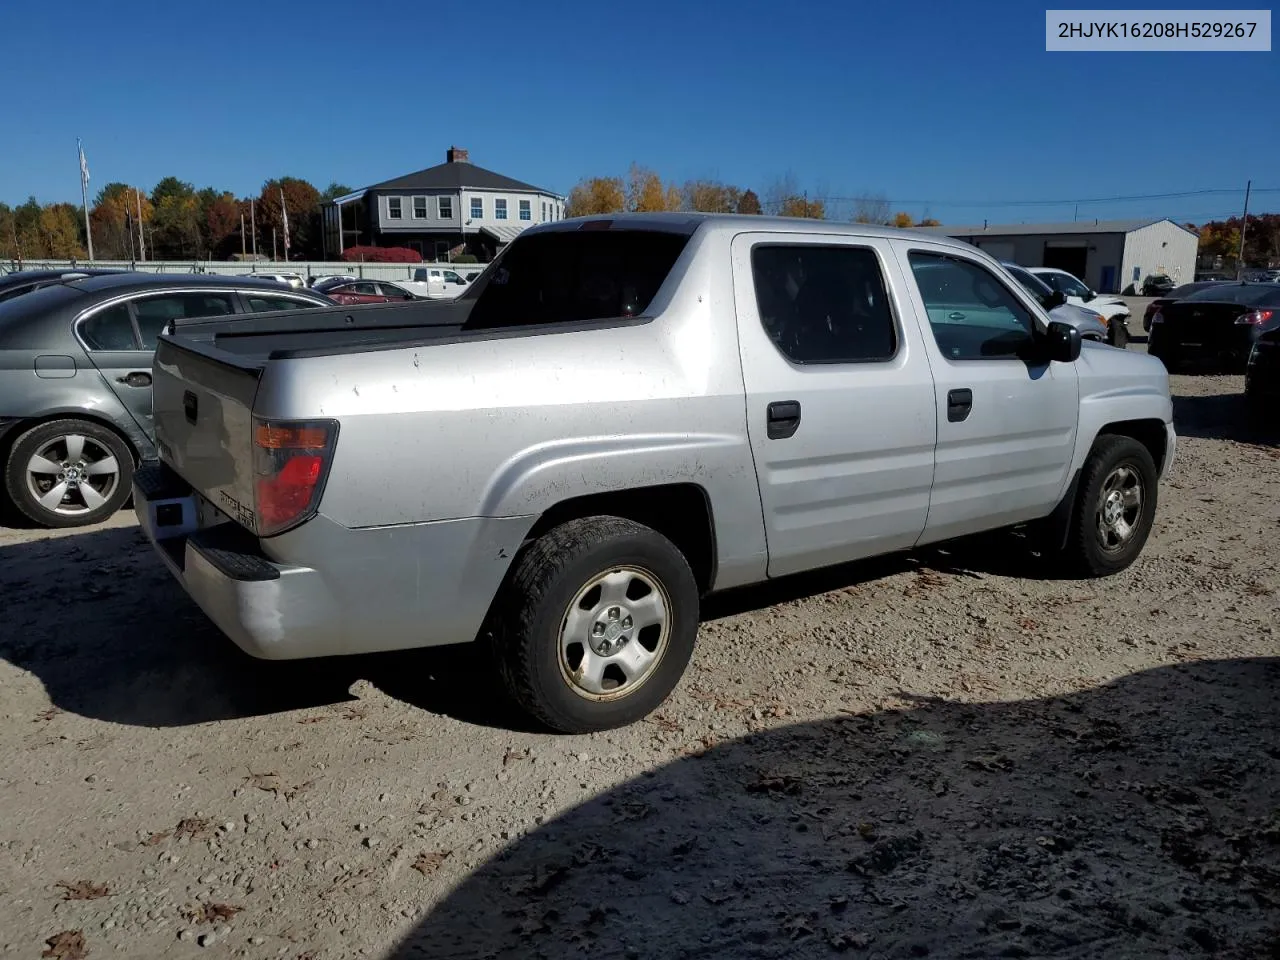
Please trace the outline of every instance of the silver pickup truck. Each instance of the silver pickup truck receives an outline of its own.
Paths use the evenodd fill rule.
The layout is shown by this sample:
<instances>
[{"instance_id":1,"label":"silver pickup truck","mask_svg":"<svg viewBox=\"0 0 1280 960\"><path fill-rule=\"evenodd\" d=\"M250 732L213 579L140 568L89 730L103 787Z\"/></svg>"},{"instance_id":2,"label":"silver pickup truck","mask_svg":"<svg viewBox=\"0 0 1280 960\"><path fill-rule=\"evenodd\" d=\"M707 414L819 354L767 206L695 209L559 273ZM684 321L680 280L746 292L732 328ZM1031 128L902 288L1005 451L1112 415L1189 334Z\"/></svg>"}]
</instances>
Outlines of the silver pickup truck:
<instances>
[{"instance_id":1,"label":"silver pickup truck","mask_svg":"<svg viewBox=\"0 0 1280 960\"><path fill-rule=\"evenodd\" d=\"M194 334L162 334L153 371L159 465L138 472L134 493L140 523L182 586L240 647L259 658L297 658L485 641L515 701L557 731L603 730L641 718L668 697L692 655L702 594L1007 526L1033 525L1049 551L1079 576L1103 576L1126 568L1143 548L1175 446L1167 372L1157 359L1081 340L1078 329L1049 321L1039 304L990 257L960 241L870 226L747 217L666 214L584 218L525 231L460 298L449 303L284 312Z\"/></svg>"}]
</instances>

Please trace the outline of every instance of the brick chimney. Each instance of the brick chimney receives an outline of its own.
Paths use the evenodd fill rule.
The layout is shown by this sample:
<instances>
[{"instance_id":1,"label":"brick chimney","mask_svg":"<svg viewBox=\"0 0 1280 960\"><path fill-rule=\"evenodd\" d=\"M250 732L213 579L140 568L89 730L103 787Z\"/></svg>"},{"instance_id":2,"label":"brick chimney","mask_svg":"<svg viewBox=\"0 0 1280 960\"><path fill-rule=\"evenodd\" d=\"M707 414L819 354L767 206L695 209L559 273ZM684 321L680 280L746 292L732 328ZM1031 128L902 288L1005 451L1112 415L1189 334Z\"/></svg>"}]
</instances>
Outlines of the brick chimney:
<instances>
[{"instance_id":1,"label":"brick chimney","mask_svg":"<svg viewBox=\"0 0 1280 960\"><path fill-rule=\"evenodd\" d=\"M469 152L465 149L452 146L446 152L447 163L464 163L469 162Z\"/></svg>"}]
</instances>

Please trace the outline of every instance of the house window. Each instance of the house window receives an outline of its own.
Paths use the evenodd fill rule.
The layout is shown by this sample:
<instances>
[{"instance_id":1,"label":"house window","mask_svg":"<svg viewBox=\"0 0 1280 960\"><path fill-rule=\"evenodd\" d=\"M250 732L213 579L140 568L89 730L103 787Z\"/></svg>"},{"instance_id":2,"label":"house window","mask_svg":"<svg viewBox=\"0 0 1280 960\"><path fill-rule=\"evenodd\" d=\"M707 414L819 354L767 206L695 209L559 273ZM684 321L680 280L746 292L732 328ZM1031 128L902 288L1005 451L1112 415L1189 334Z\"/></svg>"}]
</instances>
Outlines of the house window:
<instances>
[{"instance_id":1,"label":"house window","mask_svg":"<svg viewBox=\"0 0 1280 960\"><path fill-rule=\"evenodd\" d=\"M453 215L452 197L446 196L442 196L438 198L439 214L439 219L452 219Z\"/></svg>"},{"instance_id":2,"label":"house window","mask_svg":"<svg viewBox=\"0 0 1280 960\"><path fill-rule=\"evenodd\" d=\"M413 219L427 219L427 197L413 197Z\"/></svg>"},{"instance_id":3,"label":"house window","mask_svg":"<svg viewBox=\"0 0 1280 960\"><path fill-rule=\"evenodd\" d=\"M484 209L483 198L479 197L472 197L470 200L470 216L474 219L480 219L484 217Z\"/></svg>"},{"instance_id":4,"label":"house window","mask_svg":"<svg viewBox=\"0 0 1280 960\"><path fill-rule=\"evenodd\" d=\"M494 200L495 214L495 219L500 220L507 220L507 202L505 198L500 198Z\"/></svg>"},{"instance_id":5,"label":"house window","mask_svg":"<svg viewBox=\"0 0 1280 960\"><path fill-rule=\"evenodd\" d=\"M545 222L547 219L547 206L546 202L541 202L541 220Z\"/></svg>"},{"instance_id":6,"label":"house window","mask_svg":"<svg viewBox=\"0 0 1280 960\"><path fill-rule=\"evenodd\" d=\"M531 202L528 200L519 200L519 219L522 221L531 221Z\"/></svg>"},{"instance_id":7,"label":"house window","mask_svg":"<svg viewBox=\"0 0 1280 960\"><path fill-rule=\"evenodd\" d=\"M397 197L389 197L387 201L388 218L394 220L402 219L402 215L401 198Z\"/></svg>"}]
</instances>

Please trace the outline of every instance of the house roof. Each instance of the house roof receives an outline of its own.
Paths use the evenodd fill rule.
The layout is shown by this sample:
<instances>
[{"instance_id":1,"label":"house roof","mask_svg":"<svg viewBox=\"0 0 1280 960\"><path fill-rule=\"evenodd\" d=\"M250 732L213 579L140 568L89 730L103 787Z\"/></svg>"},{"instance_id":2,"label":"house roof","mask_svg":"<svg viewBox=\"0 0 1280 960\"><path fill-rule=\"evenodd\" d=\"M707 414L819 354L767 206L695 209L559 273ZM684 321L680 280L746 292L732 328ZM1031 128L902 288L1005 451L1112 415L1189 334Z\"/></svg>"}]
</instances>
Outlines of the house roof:
<instances>
[{"instance_id":1,"label":"house roof","mask_svg":"<svg viewBox=\"0 0 1280 960\"><path fill-rule=\"evenodd\" d=\"M519 223L493 226L487 225L480 227L480 232L487 234L499 242L504 244L509 243L532 224L528 223Z\"/></svg>"},{"instance_id":2,"label":"house roof","mask_svg":"<svg viewBox=\"0 0 1280 960\"><path fill-rule=\"evenodd\" d=\"M447 162L432 167L372 185L366 190L454 190L466 188L503 190L540 193L553 196L552 192L479 167L468 162Z\"/></svg>"},{"instance_id":3,"label":"house roof","mask_svg":"<svg viewBox=\"0 0 1280 960\"><path fill-rule=\"evenodd\" d=\"M1153 224L1172 221L1167 218L1146 218L1140 219L1079 221L1064 223L1006 224L917 227L916 229L952 236L999 236L1055 234L1129 233ZM1175 223L1181 229L1187 229Z\"/></svg>"}]
</instances>

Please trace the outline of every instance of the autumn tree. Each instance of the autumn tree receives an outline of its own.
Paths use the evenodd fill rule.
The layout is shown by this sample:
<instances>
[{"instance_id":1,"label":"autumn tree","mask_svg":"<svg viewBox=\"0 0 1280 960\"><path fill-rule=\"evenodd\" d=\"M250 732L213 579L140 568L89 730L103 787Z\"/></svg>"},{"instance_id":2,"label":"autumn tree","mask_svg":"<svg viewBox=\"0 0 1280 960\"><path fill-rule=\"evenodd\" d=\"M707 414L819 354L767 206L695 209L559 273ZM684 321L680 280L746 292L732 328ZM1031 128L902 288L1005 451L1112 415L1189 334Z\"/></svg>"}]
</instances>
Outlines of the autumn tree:
<instances>
[{"instance_id":1,"label":"autumn tree","mask_svg":"<svg viewBox=\"0 0 1280 960\"><path fill-rule=\"evenodd\" d=\"M881 193L856 198L854 202L853 215L853 221L860 223L885 224L890 223L890 206L887 198Z\"/></svg>"},{"instance_id":2,"label":"autumn tree","mask_svg":"<svg viewBox=\"0 0 1280 960\"><path fill-rule=\"evenodd\" d=\"M0 203L0 259L9 260L16 260L24 256L18 243L13 210L6 203Z\"/></svg>"},{"instance_id":3,"label":"autumn tree","mask_svg":"<svg viewBox=\"0 0 1280 960\"><path fill-rule=\"evenodd\" d=\"M742 197L742 191L737 187L707 180L694 180L686 183L683 189L683 207L694 211L716 213L732 213L737 211Z\"/></svg>"},{"instance_id":4,"label":"autumn tree","mask_svg":"<svg viewBox=\"0 0 1280 960\"><path fill-rule=\"evenodd\" d=\"M940 221L936 219L927 217L922 219L918 225L922 227L935 227L941 225Z\"/></svg>"},{"instance_id":5,"label":"autumn tree","mask_svg":"<svg viewBox=\"0 0 1280 960\"><path fill-rule=\"evenodd\" d=\"M626 206L626 198L622 179L618 177L597 177L581 181L571 189L567 204L566 217L574 217L622 212Z\"/></svg>"},{"instance_id":6,"label":"autumn tree","mask_svg":"<svg viewBox=\"0 0 1280 960\"><path fill-rule=\"evenodd\" d=\"M825 219L825 204L819 200L809 200L806 195L793 195L782 198L778 216L817 219Z\"/></svg>"},{"instance_id":7,"label":"autumn tree","mask_svg":"<svg viewBox=\"0 0 1280 960\"><path fill-rule=\"evenodd\" d=\"M758 196L753 190L749 189L743 192L739 198L736 211L737 213L747 215L760 215L762 212L761 204Z\"/></svg>"},{"instance_id":8,"label":"autumn tree","mask_svg":"<svg viewBox=\"0 0 1280 960\"><path fill-rule=\"evenodd\" d=\"M135 258L138 254L136 219L140 208L143 226L150 225L155 209L146 193L122 182L112 182L103 187L99 192L90 216L93 233L95 257L103 259L128 260Z\"/></svg>"},{"instance_id":9,"label":"autumn tree","mask_svg":"<svg viewBox=\"0 0 1280 960\"><path fill-rule=\"evenodd\" d=\"M81 243L80 216L80 208L68 203L55 203L44 206L41 210L38 220L39 257L59 259L84 258L85 250Z\"/></svg>"},{"instance_id":10,"label":"autumn tree","mask_svg":"<svg viewBox=\"0 0 1280 960\"><path fill-rule=\"evenodd\" d=\"M629 171L627 180L626 209L632 212L654 212L679 210L683 204L684 199L679 188L673 184L664 185L656 172L633 163Z\"/></svg>"},{"instance_id":11,"label":"autumn tree","mask_svg":"<svg viewBox=\"0 0 1280 960\"><path fill-rule=\"evenodd\" d=\"M331 181L330 183L320 195L321 200L328 201L352 193L352 188L336 181Z\"/></svg>"},{"instance_id":12,"label":"autumn tree","mask_svg":"<svg viewBox=\"0 0 1280 960\"><path fill-rule=\"evenodd\" d=\"M150 244L154 249L147 251L150 259L185 259L202 257L205 247L201 226L201 215L198 197L192 185L169 175L159 181L151 193L151 199L154 209L149 236Z\"/></svg>"},{"instance_id":13,"label":"autumn tree","mask_svg":"<svg viewBox=\"0 0 1280 960\"><path fill-rule=\"evenodd\" d=\"M210 256L217 259L226 259L234 252L240 252L241 205L232 193L225 191L219 192L211 188L204 188L198 195L205 244Z\"/></svg>"},{"instance_id":14,"label":"autumn tree","mask_svg":"<svg viewBox=\"0 0 1280 960\"><path fill-rule=\"evenodd\" d=\"M895 227L902 228L909 228L914 225L914 221L910 214L906 212L901 211L894 214L892 222Z\"/></svg>"},{"instance_id":15,"label":"autumn tree","mask_svg":"<svg viewBox=\"0 0 1280 960\"><path fill-rule=\"evenodd\" d=\"M320 195L314 186L301 178L284 177L266 181L257 202L256 217L260 237L268 243L272 230L276 230L278 255L284 259L314 258L320 255L321 236L319 207ZM287 212L290 245L287 252L284 247L285 233L281 202L282 191Z\"/></svg>"}]
</instances>

